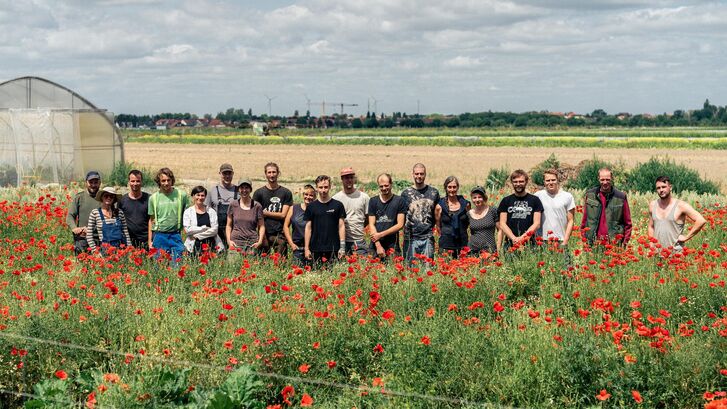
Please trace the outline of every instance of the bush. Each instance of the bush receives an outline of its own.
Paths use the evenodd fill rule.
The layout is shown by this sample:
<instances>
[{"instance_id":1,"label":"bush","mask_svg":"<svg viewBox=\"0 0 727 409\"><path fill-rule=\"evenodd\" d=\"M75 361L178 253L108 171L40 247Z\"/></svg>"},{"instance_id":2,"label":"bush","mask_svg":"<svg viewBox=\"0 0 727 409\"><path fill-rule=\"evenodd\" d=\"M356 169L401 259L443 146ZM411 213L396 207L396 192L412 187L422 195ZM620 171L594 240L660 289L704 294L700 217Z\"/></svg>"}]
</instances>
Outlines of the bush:
<instances>
[{"instance_id":1,"label":"bush","mask_svg":"<svg viewBox=\"0 0 727 409\"><path fill-rule=\"evenodd\" d=\"M544 186L544 171L552 168L557 170L560 166L560 162L559 161L554 154L550 154L549 158L537 165L531 172L531 180L533 184L540 186Z\"/></svg>"},{"instance_id":2,"label":"bush","mask_svg":"<svg viewBox=\"0 0 727 409\"><path fill-rule=\"evenodd\" d=\"M504 167L490 169L487 177L486 186L485 186L487 190L492 191L498 190L504 187L507 182L511 172L507 167L503 166Z\"/></svg>"},{"instance_id":3,"label":"bush","mask_svg":"<svg viewBox=\"0 0 727 409\"><path fill-rule=\"evenodd\" d=\"M624 173L622 164L614 164L601 160L594 156L592 159L583 162L580 169L574 178L567 182L566 187L570 189L579 189L584 190L599 186L598 177L598 173L599 169L606 167L611 169L613 174L613 183L617 188L620 186L620 182L626 178Z\"/></svg>"},{"instance_id":4,"label":"bush","mask_svg":"<svg viewBox=\"0 0 727 409\"><path fill-rule=\"evenodd\" d=\"M648 192L655 190L655 181L658 176L667 176L670 178L674 192L691 191L700 194L708 193L713 194L719 194L719 186L713 182L702 178L698 172L682 164L678 164L668 158L664 158L652 157L648 162L639 164L630 171L623 187L631 191Z\"/></svg>"},{"instance_id":5,"label":"bush","mask_svg":"<svg viewBox=\"0 0 727 409\"><path fill-rule=\"evenodd\" d=\"M153 178L154 172L147 168L140 167L132 162L118 162L114 167L110 174L103 180L104 184L114 186L126 186L128 182L128 175L131 170L136 169L141 171L143 175L143 186L156 186Z\"/></svg>"}]
</instances>

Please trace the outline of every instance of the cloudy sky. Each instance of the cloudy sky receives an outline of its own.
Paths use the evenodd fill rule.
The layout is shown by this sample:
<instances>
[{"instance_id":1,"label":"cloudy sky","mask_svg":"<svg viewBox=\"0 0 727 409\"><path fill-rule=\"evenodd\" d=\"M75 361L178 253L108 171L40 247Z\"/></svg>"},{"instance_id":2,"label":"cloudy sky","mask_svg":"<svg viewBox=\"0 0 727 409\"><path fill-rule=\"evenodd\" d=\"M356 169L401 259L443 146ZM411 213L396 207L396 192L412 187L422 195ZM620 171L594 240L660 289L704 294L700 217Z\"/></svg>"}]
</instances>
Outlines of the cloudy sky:
<instances>
[{"instance_id":1,"label":"cloudy sky","mask_svg":"<svg viewBox=\"0 0 727 409\"><path fill-rule=\"evenodd\" d=\"M347 112L362 113L377 100L377 110L413 112L430 113L539 110L589 112L600 107L610 113L622 111L658 113L701 106L705 98L718 105L727 104L727 1L613 0L366 0L239 1L227 0L0 0L0 82L22 76L40 76L72 88L93 102L116 113L192 112L213 114L230 107L252 108L255 113L267 112L270 95L273 114L292 114L295 109L306 111L306 95L312 101L311 114L319 115L321 101L356 103L358 108L347 108Z\"/></svg>"}]
</instances>

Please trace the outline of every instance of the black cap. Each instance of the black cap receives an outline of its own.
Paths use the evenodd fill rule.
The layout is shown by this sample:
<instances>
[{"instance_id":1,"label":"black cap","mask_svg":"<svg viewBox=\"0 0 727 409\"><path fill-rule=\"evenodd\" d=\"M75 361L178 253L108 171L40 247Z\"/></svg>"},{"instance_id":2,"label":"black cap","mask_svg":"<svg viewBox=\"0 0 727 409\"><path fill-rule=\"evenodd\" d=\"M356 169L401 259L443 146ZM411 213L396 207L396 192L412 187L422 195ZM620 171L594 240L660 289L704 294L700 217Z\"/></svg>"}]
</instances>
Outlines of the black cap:
<instances>
[{"instance_id":1,"label":"black cap","mask_svg":"<svg viewBox=\"0 0 727 409\"><path fill-rule=\"evenodd\" d=\"M86 175L86 176L85 180L88 181L94 179L101 179L101 176L99 172L95 171L89 171Z\"/></svg>"},{"instance_id":2,"label":"black cap","mask_svg":"<svg viewBox=\"0 0 727 409\"><path fill-rule=\"evenodd\" d=\"M471 189L470 194L479 193L484 196L486 196L486 193L484 189L480 186L476 186Z\"/></svg>"}]
</instances>

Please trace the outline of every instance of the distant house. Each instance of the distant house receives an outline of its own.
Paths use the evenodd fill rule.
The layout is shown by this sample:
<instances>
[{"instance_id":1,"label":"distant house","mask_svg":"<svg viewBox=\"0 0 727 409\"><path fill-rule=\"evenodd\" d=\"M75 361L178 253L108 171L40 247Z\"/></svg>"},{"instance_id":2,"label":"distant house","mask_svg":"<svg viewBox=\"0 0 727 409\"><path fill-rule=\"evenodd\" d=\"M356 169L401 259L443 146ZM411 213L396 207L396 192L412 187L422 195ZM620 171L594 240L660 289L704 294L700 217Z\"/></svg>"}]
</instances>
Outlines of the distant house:
<instances>
[{"instance_id":1,"label":"distant house","mask_svg":"<svg viewBox=\"0 0 727 409\"><path fill-rule=\"evenodd\" d=\"M219 128L223 128L227 126L224 122L218 119L210 119L207 125L208 127Z\"/></svg>"},{"instance_id":2,"label":"distant house","mask_svg":"<svg viewBox=\"0 0 727 409\"><path fill-rule=\"evenodd\" d=\"M159 130L165 130L174 128L180 126L180 121L175 119L160 119L155 122L155 128Z\"/></svg>"}]
</instances>

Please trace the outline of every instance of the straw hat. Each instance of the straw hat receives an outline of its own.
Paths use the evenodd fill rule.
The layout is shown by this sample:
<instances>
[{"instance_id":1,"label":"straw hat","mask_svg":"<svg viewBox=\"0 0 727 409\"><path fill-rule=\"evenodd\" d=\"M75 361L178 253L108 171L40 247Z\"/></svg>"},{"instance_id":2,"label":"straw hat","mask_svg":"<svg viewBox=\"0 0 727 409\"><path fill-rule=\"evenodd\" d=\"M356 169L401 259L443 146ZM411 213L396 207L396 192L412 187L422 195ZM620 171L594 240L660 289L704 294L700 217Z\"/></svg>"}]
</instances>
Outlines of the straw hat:
<instances>
[{"instance_id":1,"label":"straw hat","mask_svg":"<svg viewBox=\"0 0 727 409\"><path fill-rule=\"evenodd\" d=\"M117 202L118 201L120 200L122 196L121 193L118 193L115 188L110 186L106 186L99 190L96 195L95 198L97 201L102 202L102 197L103 199L104 194L110 194L115 196Z\"/></svg>"}]
</instances>

